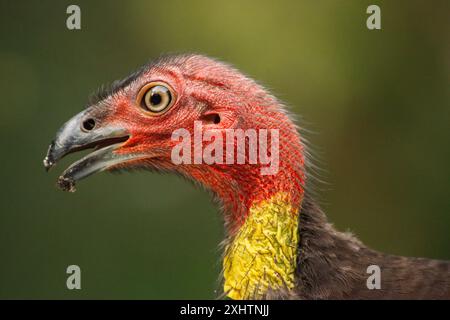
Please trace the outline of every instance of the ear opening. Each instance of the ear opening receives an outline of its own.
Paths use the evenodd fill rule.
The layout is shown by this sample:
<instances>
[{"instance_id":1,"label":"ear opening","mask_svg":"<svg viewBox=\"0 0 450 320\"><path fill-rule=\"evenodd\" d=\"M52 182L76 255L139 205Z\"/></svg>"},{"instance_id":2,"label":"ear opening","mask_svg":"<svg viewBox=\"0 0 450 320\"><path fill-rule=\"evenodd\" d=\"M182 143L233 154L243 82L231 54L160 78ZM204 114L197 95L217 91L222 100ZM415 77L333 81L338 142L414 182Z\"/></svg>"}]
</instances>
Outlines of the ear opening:
<instances>
[{"instance_id":1,"label":"ear opening","mask_svg":"<svg viewBox=\"0 0 450 320\"><path fill-rule=\"evenodd\" d=\"M205 114L201 117L201 121L202 121L206 124L218 124L221 122L221 118L219 114L217 113L207 113L209 114Z\"/></svg>"}]
</instances>

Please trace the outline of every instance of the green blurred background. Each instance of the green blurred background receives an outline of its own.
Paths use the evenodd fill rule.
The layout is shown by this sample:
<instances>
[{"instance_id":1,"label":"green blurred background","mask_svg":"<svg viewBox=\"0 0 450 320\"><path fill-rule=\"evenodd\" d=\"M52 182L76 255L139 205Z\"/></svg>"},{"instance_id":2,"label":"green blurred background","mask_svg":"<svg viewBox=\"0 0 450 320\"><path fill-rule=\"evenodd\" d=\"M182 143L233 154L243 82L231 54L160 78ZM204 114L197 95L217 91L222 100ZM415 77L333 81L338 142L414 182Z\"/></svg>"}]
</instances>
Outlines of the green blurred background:
<instances>
[{"instance_id":1,"label":"green blurred background","mask_svg":"<svg viewBox=\"0 0 450 320\"><path fill-rule=\"evenodd\" d=\"M42 161L48 145L60 125L84 107L89 94L102 84L124 76L150 59L167 52L199 52L227 61L267 86L303 118L307 128L315 132L308 137L318 156L326 185L317 185L323 207L338 228L355 232L363 242L376 249L395 254L450 259L450 91L450 5L448 1L72 1L1 1L0 34L0 83L1 97L0 118L1 174L0 195L0 298L214 298L220 266L220 253L217 247L223 236L222 220L206 193L175 177L142 172L122 175L99 174L81 183L75 195L58 191L54 183L59 172L80 155L70 156L48 175L44 172ZM369 4L379 4L382 11L382 31L369 31L366 27L366 9ZM66 9L69 4L79 4L82 14L82 31L66 30ZM82 290L67 291L65 270L72 263L82 268Z\"/></svg>"}]
</instances>

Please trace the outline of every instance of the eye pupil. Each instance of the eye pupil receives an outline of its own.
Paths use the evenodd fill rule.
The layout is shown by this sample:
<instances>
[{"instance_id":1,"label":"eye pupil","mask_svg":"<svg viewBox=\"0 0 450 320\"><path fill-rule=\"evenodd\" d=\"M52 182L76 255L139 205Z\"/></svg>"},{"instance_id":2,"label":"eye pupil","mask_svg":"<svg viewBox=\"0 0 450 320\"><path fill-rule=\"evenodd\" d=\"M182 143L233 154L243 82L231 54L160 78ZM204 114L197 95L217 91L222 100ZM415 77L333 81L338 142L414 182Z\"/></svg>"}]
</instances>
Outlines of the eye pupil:
<instances>
[{"instance_id":1,"label":"eye pupil","mask_svg":"<svg viewBox=\"0 0 450 320\"><path fill-rule=\"evenodd\" d=\"M150 101L152 105L159 105L161 103L162 99L161 95L158 93L153 93L151 96Z\"/></svg>"}]
</instances>

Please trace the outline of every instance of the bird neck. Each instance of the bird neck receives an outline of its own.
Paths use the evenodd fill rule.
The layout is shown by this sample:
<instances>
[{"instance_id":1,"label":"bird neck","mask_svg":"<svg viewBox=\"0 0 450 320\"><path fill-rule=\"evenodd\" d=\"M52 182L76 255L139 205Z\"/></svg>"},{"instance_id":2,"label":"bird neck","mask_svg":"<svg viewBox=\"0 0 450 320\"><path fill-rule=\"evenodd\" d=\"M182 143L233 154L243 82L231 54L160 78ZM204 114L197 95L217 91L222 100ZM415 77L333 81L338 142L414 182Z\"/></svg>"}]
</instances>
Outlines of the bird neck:
<instances>
[{"instance_id":1,"label":"bird neck","mask_svg":"<svg viewBox=\"0 0 450 320\"><path fill-rule=\"evenodd\" d=\"M250 111L240 118L240 128L273 129L278 131L279 140L267 142L267 150L272 150L273 143L278 142L278 171L273 174L261 174L261 164L239 164L231 165L223 164L207 165L196 165L188 167L179 167L178 170L185 170L184 174L212 191L223 206L227 236L223 265L224 291L227 296L234 299L263 298L273 290L293 288L298 246L299 210L303 199L305 182L303 145L296 127L283 110L277 104L267 108L267 103L260 103L266 108ZM254 119L256 115L265 114L255 123L241 123L248 119Z\"/></svg>"},{"instance_id":2,"label":"bird neck","mask_svg":"<svg viewBox=\"0 0 450 320\"><path fill-rule=\"evenodd\" d=\"M296 130L291 127L280 135L280 171L275 175L262 176L253 169L240 171L239 176L225 181L238 181L238 188L239 196L225 202L234 206L229 208L230 216L227 222L228 238L223 263L224 291L229 298L236 299L261 299L269 296L273 291L294 289L295 283L295 276L299 238L299 210L303 199L305 182L303 148Z\"/></svg>"},{"instance_id":3,"label":"bird neck","mask_svg":"<svg viewBox=\"0 0 450 320\"><path fill-rule=\"evenodd\" d=\"M291 204L290 196L286 193L281 192L274 195L269 199L254 203L250 208L247 218L244 223L238 230L225 250L225 256L223 261L224 291L229 298L236 299L260 299L265 297L271 290L284 289L288 290L294 288L294 277L297 258L298 234L298 207Z\"/></svg>"}]
</instances>

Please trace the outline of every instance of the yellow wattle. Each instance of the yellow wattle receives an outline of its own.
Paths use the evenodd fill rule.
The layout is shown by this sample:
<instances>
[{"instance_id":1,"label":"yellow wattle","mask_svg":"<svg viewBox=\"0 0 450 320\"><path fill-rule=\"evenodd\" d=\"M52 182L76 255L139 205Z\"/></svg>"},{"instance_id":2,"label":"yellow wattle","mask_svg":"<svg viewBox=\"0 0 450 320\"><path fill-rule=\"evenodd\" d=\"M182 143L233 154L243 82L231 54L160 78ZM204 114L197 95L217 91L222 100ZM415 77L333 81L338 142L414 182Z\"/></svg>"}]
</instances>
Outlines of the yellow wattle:
<instances>
[{"instance_id":1,"label":"yellow wattle","mask_svg":"<svg viewBox=\"0 0 450 320\"><path fill-rule=\"evenodd\" d=\"M298 210L290 205L288 196L284 193L279 193L269 199L253 204L249 211L248 217L237 233L231 244L226 249L223 263L224 279L224 291L230 299L263 299L269 289L287 288L291 290L294 286L294 275L296 266L298 237Z\"/></svg>"}]
</instances>

